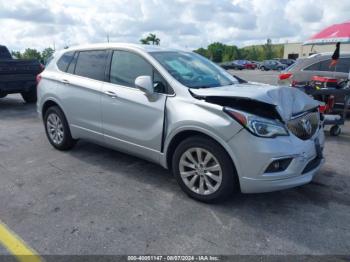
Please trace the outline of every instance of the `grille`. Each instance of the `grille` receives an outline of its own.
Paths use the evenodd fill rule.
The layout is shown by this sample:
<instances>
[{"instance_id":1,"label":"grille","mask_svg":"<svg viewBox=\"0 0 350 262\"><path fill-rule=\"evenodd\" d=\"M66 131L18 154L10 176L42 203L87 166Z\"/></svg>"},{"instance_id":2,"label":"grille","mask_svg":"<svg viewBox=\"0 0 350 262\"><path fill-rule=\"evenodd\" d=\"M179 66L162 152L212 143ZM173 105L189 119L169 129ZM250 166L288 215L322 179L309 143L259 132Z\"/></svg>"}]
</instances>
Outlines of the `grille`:
<instances>
[{"instance_id":1,"label":"grille","mask_svg":"<svg viewBox=\"0 0 350 262\"><path fill-rule=\"evenodd\" d=\"M287 124L288 129L296 136L301 139L305 140L309 139L314 135L318 128L320 120L320 117L319 112L310 112L297 117L290 120Z\"/></svg>"}]
</instances>

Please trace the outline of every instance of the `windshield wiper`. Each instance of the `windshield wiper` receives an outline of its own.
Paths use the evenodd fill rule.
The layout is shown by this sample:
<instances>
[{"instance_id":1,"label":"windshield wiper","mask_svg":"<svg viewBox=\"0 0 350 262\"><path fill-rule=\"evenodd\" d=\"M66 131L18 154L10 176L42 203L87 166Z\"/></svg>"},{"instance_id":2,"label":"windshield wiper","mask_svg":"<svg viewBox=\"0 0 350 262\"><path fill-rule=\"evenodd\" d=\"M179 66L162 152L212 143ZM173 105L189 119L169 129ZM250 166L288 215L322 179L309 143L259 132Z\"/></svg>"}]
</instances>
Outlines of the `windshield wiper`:
<instances>
[{"instance_id":1,"label":"windshield wiper","mask_svg":"<svg viewBox=\"0 0 350 262\"><path fill-rule=\"evenodd\" d=\"M204 86L197 86L191 87L197 89L202 89L211 88L214 86L208 86L202 85Z\"/></svg>"}]
</instances>

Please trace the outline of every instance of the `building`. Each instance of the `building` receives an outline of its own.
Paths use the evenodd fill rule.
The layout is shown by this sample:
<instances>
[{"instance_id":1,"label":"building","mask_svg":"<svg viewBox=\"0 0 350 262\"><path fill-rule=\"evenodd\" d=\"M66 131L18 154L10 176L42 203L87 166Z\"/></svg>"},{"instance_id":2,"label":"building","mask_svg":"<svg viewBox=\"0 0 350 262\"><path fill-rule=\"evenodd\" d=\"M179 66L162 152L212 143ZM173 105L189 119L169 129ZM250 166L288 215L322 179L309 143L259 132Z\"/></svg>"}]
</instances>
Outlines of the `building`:
<instances>
[{"instance_id":1,"label":"building","mask_svg":"<svg viewBox=\"0 0 350 262\"><path fill-rule=\"evenodd\" d=\"M316 53L333 52L334 52L335 48L335 44L323 44L307 45L303 45L303 43L287 43L285 44L284 45L284 54L283 58L296 59L302 57L307 57L312 54ZM350 52L350 43L342 43L340 47L340 52Z\"/></svg>"}]
</instances>

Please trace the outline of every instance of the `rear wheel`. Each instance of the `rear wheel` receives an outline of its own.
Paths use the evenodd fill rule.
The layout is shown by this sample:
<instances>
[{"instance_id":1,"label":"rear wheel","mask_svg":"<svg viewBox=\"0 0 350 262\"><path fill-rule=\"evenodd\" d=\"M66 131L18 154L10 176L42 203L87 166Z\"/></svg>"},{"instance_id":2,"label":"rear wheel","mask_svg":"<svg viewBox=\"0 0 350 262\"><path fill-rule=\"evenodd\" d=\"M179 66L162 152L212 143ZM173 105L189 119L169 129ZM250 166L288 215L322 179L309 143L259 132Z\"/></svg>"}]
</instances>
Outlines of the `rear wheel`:
<instances>
[{"instance_id":1,"label":"rear wheel","mask_svg":"<svg viewBox=\"0 0 350 262\"><path fill-rule=\"evenodd\" d=\"M26 103L35 103L37 100L37 91L35 87L34 87L30 89L31 90L27 92L23 92L21 93L22 97Z\"/></svg>"},{"instance_id":2,"label":"rear wheel","mask_svg":"<svg viewBox=\"0 0 350 262\"><path fill-rule=\"evenodd\" d=\"M200 201L209 202L226 198L238 188L238 181L236 172L231 159L224 149L217 143L211 139L200 136L196 136L183 140L176 149L172 161L173 172L177 181L183 190L191 197Z\"/></svg>"},{"instance_id":3,"label":"rear wheel","mask_svg":"<svg viewBox=\"0 0 350 262\"><path fill-rule=\"evenodd\" d=\"M45 127L46 134L48 139L52 146L59 150L68 150L75 146L76 141L72 138L68 123L61 109L57 106L53 106L48 109L45 113L44 119Z\"/></svg>"},{"instance_id":4,"label":"rear wheel","mask_svg":"<svg viewBox=\"0 0 350 262\"><path fill-rule=\"evenodd\" d=\"M333 136L339 136L341 132L341 129L339 125L335 125L331 127L330 130L330 135Z\"/></svg>"},{"instance_id":5,"label":"rear wheel","mask_svg":"<svg viewBox=\"0 0 350 262\"><path fill-rule=\"evenodd\" d=\"M263 71L265 71L266 70L264 66L262 66L259 68Z\"/></svg>"}]
</instances>

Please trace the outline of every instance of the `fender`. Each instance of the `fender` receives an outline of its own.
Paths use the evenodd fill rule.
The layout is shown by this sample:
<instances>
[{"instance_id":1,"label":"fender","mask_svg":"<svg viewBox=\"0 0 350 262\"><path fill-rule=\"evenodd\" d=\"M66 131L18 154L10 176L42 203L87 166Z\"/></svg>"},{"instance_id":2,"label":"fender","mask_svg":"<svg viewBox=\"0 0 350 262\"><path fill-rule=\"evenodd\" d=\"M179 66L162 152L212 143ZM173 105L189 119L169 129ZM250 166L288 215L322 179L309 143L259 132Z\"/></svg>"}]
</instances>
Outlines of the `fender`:
<instances>
[{"instance_id":1,"label":"fender","mask_svg":"<svg viewBox=\"0 0 350 262\"><path fill-rule=\"evenodd\" d=\"M164 168L168 169L167 159L169 146L176 135L186 131L193 131L201 133L210 137L218 143L224 148L231 158L238 174L240 173L240 169L238 161L233 152L229 146L226 141L219 136L212 132L207 128L203 128L198 126L192 125L188 125L186 126L182 126L174 130L166 137L164 147L164 152L161 156L160 159L160 163Z\"/></svg>"}]
</instances>

